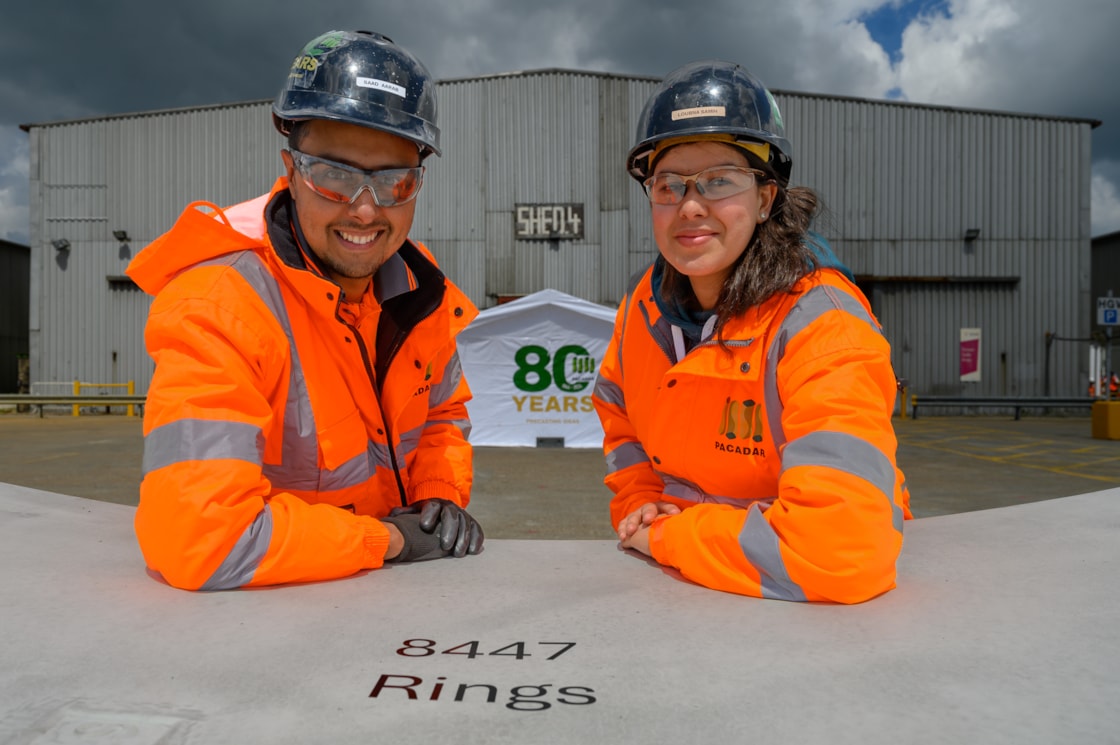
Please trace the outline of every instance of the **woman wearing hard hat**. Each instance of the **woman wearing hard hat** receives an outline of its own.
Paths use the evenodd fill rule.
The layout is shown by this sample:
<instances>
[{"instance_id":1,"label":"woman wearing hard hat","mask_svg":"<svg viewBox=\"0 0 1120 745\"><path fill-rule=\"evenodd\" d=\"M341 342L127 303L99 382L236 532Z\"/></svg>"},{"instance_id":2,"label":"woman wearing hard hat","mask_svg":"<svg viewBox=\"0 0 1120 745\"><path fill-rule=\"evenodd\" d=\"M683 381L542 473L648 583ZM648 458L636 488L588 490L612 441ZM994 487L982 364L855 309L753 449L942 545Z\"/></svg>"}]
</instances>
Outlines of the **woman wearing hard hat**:
<instances>
[{"instance_id":1,"label":"woman wearing hard hat","mask_svg":"<svg viewBox=\"0 0 1120 745\"><path fill-rule=\"evenodd\" d=\"M617 314L613 338L602 363L594 401L604 428L612 520L622 544L678 569L687 579L715 589L766 598L851 603L867 600L894 587L904 519L910 518L908 489L896 462L896 442L891 419L897 390L888 345L868 302L822 237L809 230L820 203L811 189L788 186L793 158L776 102L763 85L742 67L724 61L691 62L670 74L647 101L626 166L650 196L653 232L661 255L630 286Z\"/></svg>"}]
</instances>

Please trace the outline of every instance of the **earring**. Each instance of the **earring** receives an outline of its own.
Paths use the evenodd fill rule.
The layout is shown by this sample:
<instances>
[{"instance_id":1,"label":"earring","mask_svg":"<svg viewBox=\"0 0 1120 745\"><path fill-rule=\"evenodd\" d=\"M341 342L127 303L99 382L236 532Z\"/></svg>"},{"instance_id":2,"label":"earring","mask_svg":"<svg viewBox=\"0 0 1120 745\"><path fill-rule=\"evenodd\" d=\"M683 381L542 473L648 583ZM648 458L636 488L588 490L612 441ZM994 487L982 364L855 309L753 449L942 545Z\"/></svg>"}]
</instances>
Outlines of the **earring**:
<instances>
[{"instance_id":1,"label":"earring","mask_svg":"<svg viewBox=\"0 0 1120 745\"><path fill-rule=\"evenodd\" d=\"M767 217L767 213L766 211L762 211L759 215L760 219L765 220Z\"/></svg>"}]
</instances>

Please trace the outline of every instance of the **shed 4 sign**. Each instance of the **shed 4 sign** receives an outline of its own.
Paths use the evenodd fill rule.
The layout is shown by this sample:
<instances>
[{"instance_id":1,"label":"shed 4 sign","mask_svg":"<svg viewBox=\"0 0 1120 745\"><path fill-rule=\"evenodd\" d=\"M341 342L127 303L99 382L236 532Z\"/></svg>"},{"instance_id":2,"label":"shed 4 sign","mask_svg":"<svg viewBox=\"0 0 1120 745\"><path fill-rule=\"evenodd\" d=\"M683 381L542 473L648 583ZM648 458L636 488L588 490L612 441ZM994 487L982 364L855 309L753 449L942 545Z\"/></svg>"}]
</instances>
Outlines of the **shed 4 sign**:
<instances>
[{"instance_id":1,"label":"shed 4 sign","mask_svg":"<svg viewBox=\"0 0 1120 745\"><path fill-rule=\"evenodd\" d=\"M584 205L575 203L564 204L515 204L515 239L522 240L579 239L584 238Z\"/></svg>"}]
</instances>

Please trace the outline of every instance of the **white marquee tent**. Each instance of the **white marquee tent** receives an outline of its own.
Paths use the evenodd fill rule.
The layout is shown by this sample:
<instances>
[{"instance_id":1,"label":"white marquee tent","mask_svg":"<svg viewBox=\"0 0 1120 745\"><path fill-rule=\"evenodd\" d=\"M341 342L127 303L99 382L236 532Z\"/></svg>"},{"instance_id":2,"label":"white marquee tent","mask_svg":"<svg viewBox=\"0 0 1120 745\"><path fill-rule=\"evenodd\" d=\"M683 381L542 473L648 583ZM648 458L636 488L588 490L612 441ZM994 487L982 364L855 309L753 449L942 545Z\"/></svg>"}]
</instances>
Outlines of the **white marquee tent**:
<instances>
[{"instance_id":1,"label":"white marquee tent","mask_svg":"<svg viewBox=\"0 0 1120 745\"><path fill-rule=\"evenodd\" d=\"M597 372L611 335L615 310L548 288L482 312L458 337L458 347L463 369L474 396L467 406L472 421L471 444L487 446L557 446L583 448L601 448L603 431L590 401Z\"/></svg>"}]
</instances>

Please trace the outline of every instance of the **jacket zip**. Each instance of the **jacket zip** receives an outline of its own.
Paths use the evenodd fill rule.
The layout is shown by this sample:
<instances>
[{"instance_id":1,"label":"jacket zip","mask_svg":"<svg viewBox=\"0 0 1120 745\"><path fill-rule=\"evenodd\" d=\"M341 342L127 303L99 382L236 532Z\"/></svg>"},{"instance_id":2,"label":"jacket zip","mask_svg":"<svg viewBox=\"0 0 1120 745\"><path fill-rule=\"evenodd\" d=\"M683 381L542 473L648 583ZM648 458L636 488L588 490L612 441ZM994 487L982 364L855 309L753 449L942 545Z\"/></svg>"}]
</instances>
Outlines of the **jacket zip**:
<instances>
[{"instance_id":1,"label":"jacket zip","mask_svg":"<svg viewBox=\"0 0 1120 745\"><path fill-rule=\"evenodd\" d=\"M364 366L378 405L383 425L385 429L386 443L395 477L402 506L407 506L407 498L393 444L392 429L383 407L375 373L369 357L367 348L361 335L356 327L338 318L344 325L351 330L360 351Z\"/></svg>"},{"instance_id":2,"label":"jacket zip","mask_svg":"<svg viewBox=\"0 0 1120 745\"><path fill-rule=\"evenodd\" d=\"M340 318L336 305L336 318L351 330L359 347L364 365L378 404L386 434L386 441L401 501L401 506L408 506L407 497L393 443L392 429L383 407L375 367L371 362L368 354L368 350L361 335L356 327ZM393 340L392 344L388 349L383 369L387 371L410 331L429 317L438 309L438 305L429 310L427 314L415 320L414 324L407 330L399 329Z\"/></svg>"}]
</instances>

